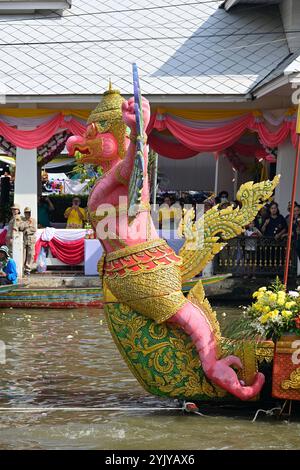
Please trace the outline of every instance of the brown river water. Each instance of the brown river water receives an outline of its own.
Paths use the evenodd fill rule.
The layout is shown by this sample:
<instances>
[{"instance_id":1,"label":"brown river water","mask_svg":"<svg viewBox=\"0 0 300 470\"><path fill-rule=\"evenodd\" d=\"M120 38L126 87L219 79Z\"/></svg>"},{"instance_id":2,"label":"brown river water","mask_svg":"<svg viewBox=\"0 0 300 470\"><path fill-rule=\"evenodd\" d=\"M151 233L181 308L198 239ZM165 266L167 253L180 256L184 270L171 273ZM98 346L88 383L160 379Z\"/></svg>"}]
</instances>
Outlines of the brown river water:
<instances>
[{"instance_id":1,"label":"brown river water","mask_svg":"<svg viewBox=\"0 0 300 470\"><path fill-rule=\"evenodd\" d=\"M0 364L0 449L103 449L107 450L142 449L148 450L157 449L300 449L300 420L278 421L271 417L259 417L255 423L251 422L255 413L255 407L241 413L225 413L203 407L201 411L204 417L182 413L180 406L178 401L154 397L145 392L131 374L113 343L102 312L96 309L64 310L15 310L0 310L0 340L6 343L6 364ZM233 317L238 311L228 307L219 307L217 313L227 312L227 318ZM220 322L225 321L220 314Z\"/></svg>"}]
</instances>

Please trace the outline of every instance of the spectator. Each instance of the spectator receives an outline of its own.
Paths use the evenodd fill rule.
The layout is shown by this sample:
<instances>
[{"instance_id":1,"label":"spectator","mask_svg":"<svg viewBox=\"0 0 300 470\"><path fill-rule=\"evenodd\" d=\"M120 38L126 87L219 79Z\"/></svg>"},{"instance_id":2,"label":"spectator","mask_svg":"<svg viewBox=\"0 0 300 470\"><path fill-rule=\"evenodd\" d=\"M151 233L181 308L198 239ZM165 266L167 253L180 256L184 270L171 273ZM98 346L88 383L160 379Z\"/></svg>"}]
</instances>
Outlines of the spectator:
<instances>
[{"instance_id":1,"label":"spectator","mask_svg":"<svg viewBox=\"0 0 300 470\"><path fill-rule=\"evenodd\" d=\"M293 236L296 237L297 237L297 233L300 220L300 207L297 203L294 208L293 226Z\"/></svg>"},{"instance_id":2,"label":"spectator","mask_svg":"<svg viewBox=\"0 0 300 470\"><path fill-rule=\"evenodd\" d=\"M295 241L296 246L296 250L298 258L300 259L300 206L296 203L295 202L294 210L294 214L292 232L292 236ZM289 220L290 220L290 216L289 215L285 218ZM287 237L289 233L287 233L283 236Z\"/></svg>"},{"instance_id":3,"label":"spectator","mask_svg":"<svg viewBox=\"0 0 300 470\"><path fill-rule=\"evenodd\" d=\"M1 229L4 228L5 224L5 219L2 208L0 206L0 227Z\"/></svg>"},{"instance_id":4,"label":"spectator","mask_svg":"<svg viewBox=\"0 0 300 470\"><path fill-rule=\"evenodd\" d=\"M235 199L232 203L232 205L233 209L240 208L242 207L242 203L240 201L236 200Z\"/></svg>"},{"instance_id":5,"label":"spectator","mask_svg":"<svg viewBox=\"0 0 300 470\"><path fill-rule=\"evenodd\" d=\"M80 207L81 201L79 197L74 197L72 201L72 207L67 208L65 211L64 216L67 220L67 228L74 229L83 228L85 220L86 220L86 210Z\"/></svg>"},{"instance_id":6,"label":"spectator","mask_svg":"<svg viewBox=\"0 0 300 470\"><path fill-rule=\"evenodd\" d=\"M255 219L255 227L260 231L262 231L262 228L266 220L268 214L268 210L264 205L259 211Z\"/></svg>"},{"instance_id":7,"label":"spectator","mask_svg":"<svg viewBox=\"0 0 300 470\"><path fill-rule=\"evenodd\" d=\"M8 227L6 238L6 245L10 248L8 249L12 249L13 236L14 232L18 232L19 230L20 225L22 221L20 207L18 204L14 204L11 208L12 213L12 217L9 222Z\"/></svg>"},{"instance_id":8,"label":"spectator","mask_svg":"<svg viewBox=\"0 0 300 470\"><path fill-rule=\"evenodd\" d=\"M165 229L173 230L176 229L180 222L182 215L182 209L179 203L172 204L172 200L168 194L164 196L164 201L159 210L159 227Z\"/></svg>"},{"instance_id":9,"label":"spectator","mask_svg":"<svg viewBox=\"0 0 300 470\"><path fill-rule=\"evenodd\" d=\"M255 260L257 248L257 238L262 237L262 234L255 225L253 220L247 227L244 233L245 239L245 251L246 265L249 269L249 277L252 273L252 278L255 278L255 273L256 265Z\"/></svg>"},{"instance_id":10,"label":"spectator","mask_svg":"<svg viewBox=\"0 0 300 470\"><path fill-rule=\"evenodd\" d=\"M213 199L209 198L210 199L206 199L203 204L204 204L204 213L205 213L212 208L215 204Z\"/></svg>"},{"instance_id":11,"label":"spectator","mask_svg":"<svg viewBox=\"0 0 300 470\"><path fill-rule=\"evenodd\" d=\"M291 205L291 201L289 201L287 209L288 213L289 214L285 217L286 219L287 224L289 225L290 217ZM294 207L298 206L298 203L295 201Z\"/></svg>"},{"instance_id":12,"label":"spectator","mask_svg":"<svg viewBox=\"0 0 300 470\"><path fill-rule=\"evenodd\" d=\"M43 228L51 226L50 225L50 212L54 211L54 207L49 197L40 196L39 198L38 205L38 224L39 228Z\"/></svg>"},{"instance_id":13,"label":"spectator","mask_svg":"<svg viewBox=\"0 0 300 470\"><path fill-rule=\"evenodd\" d=\"M0 248L0 262L1 266L0 273L0 285L3 285L16 284L18 276L17 273L16 265L15 261L11 258L10 258L8 246L2 245Z\"/></svg>"},{"instance_id":14,"label":"spectator","mask_svg":"<svg viewBox=\"0 0 300 470\"><path fill-rule=\"evenodd\" d=\"M219 210L222 210L227 208L231 206L231 205L229 201L225 202L227 201L223 202L222 201L219 205Z\"/></svg>"},{"instance_id":15,"label":"spectator","mask_svg":"<svg viewBox=\"0 0 300 470\"><path fill-rule=\"evenodd\" d=\"M298 205L296 205L294 211L295 209L294 225L293 229L295 238L296 240L296 246L297 254L300 261L300 206Z\"/></svg>"},{"instance_id":16,"label":"spectator","mask_svg":"<svg viewBox=\"0 0 300 470\"><path fill-rule=\"evenodd\" d=\"M262 227L262 232L266 237L270 237L276 240L281 240L287 232L288 227L286 220L280 213L278 205L276 202L271 202L269 209L269 214Z\"/></svg>"},{"instance_id":17,"label":"spectator","mask_svg":"<svg viewBox=\"0 0 300 470\"><path fill-rule=\"evenodd\" d=\"M226 191L221 191L217 197L216 199L216 203L221 203L221 204L230 202L229 199L229 193Z\"/></svg>"},{"instance_id":18,"label":"spectator","mask_svg":"<svg viewBox=\"0 0 300 470\"><path fill-rule=\"evenodd\" d=\"M30 275L34 258L36 237L37 225L36 220L31 217L31 210L29 207L25 207L24 212L24 217L23 221L20 226L20 231L23 231L23 238L24 260L24 271L25 275Z\"/></svg>"}]
</instances>

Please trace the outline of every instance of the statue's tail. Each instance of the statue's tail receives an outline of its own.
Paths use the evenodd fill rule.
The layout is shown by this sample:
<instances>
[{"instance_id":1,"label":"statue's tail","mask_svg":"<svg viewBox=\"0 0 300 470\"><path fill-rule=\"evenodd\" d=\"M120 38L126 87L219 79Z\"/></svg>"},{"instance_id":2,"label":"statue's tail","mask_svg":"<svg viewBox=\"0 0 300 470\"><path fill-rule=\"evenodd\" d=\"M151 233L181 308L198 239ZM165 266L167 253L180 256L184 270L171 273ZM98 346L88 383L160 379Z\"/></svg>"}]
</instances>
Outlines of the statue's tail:
<instances>
[{"instance_id":1,"label":"statue's tail","mask_svg":"<svg viewBox=\"0 0 300 470\"><path fill-rule=\"evenodd\" d=\"M243 364L239 358L235 356L229 356L221 359L217 359L217 349L213 331L203 311L198 307L188 302L168 321L179 325L191 338L197 350L203 370L208 379L218 386L242 400L248 400L255 397L260 392L265 380L263 373L256 373L253 384L249 386L242 385L236 373L231 366L233 366L239 369L243 368Z\"/></svg>"}]
</instances>

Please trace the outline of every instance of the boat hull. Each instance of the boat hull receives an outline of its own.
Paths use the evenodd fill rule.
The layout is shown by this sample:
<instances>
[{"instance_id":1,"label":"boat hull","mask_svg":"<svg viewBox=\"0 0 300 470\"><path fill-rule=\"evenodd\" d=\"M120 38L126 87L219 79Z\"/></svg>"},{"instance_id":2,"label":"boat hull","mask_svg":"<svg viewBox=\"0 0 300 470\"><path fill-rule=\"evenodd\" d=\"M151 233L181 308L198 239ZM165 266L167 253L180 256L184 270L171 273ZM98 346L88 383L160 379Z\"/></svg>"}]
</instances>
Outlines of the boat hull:
<instances>
[{"instance_id":1,"label":"boat hull","mask_svg":"<svg viewBox=\"0 0 300 470\"><path fill-rule=\"evenodd\" d=\"M42 308L61 309L87 307L102 308L103 302L102 289L98 288L66 288L62 289L56 288L44 289L36 289L18 288L4 293L0 292L0 307L5 308Z\"/></svg>"},{"instance_id":2,"label":"boat hull","mask_svg":"<svg viewBox=\"0 0 300 470\"><path fill-rule=\"evenodd\" d=\"M74 287L62 288L36 288L12 286L1 286L0 291L0 308L39 308L56 309L81 308L83 307L98 308L103 308L103 295L101 287L87 288ZM205 287L215 286L221 283L229 274L201 278L202 282ZM186 282L183 286L183 291L186 295L190 290L199 280L199 277Z\"/></svg>"}]
</instances>

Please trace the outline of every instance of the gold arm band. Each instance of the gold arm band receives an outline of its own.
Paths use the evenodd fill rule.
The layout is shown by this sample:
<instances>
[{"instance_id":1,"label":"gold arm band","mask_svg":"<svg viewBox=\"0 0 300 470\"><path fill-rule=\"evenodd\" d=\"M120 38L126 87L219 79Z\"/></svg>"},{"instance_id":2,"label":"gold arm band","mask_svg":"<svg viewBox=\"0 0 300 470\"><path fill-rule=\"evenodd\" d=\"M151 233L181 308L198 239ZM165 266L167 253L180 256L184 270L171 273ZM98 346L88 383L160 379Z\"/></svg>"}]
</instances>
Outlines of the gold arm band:
<instances>
[{"instance_id":1,"label":"gold arm band","mask_svg":"<svg viewBox=\"0 0 300 470\"><path fill-rule=\"evenodd\" d=\"M140 140L141 141L145 144L147 143L147 136L145 133L143 138L141 138L141 137L134 134L129 136L130 141L135 144Z\"/></svg>"},{"instance_id":2,"label":"gold arm band","mask_svg":"<svg viewBox=\"0 0 300 470\"><path fill-rule=\"evenodd\" d=\"M149 249L157 247L166 244L165 240L159 239L155 239L157 240L153 240L141 243L137 245L132 246L128 246L125 248L109 253L106 255L106 259L108 262L111 261L133 254L138 253L146 249Z\"/></svg>"}]
</instances>

